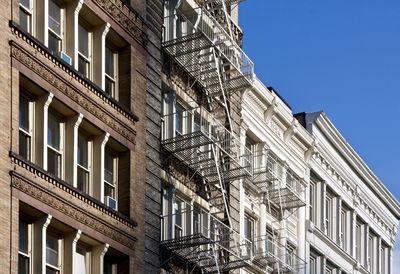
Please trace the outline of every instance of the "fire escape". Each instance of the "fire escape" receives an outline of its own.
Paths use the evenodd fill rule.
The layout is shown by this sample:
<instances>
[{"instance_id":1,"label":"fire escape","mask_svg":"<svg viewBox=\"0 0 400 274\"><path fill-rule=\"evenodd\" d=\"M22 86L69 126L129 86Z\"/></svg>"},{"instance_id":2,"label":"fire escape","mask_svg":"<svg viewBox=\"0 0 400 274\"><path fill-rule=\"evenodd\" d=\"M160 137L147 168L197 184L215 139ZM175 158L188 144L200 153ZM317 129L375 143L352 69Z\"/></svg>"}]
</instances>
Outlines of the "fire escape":
<instances>
[{"instance_id":1,"label":"fire escape","mask_svg":"<svg viewBox=\"0 0 400 274\"><path fill-rule=\"evenodd\" d=\"M285 218L285 212L293 213L297 209L306 205L304 198L304 186L300 180L290 169L286 168L286 172L282 162L269 150L254 152L254 169L251 181L247 180L263 197L263 202L266 206L269 213L278 223ZM279 233L275 231L273 223L271 232L260 236L253 241L254 249L254 256L252 260L253 265L263 270L267 270L267 273L291 273L295 274L302 273L305 269L306 263L293 252L283 240L279 237Z\"/></svg>"},{"instance_id":2,"label":"fire escape","mask_svg":"<svg viewBox=\"0 0 400 274\"><path fill-rule=\"evenodd\" d=\"M193 8L185 1L173 0L166 2L166 16L163 21L165 29L163 47L168 56L185 71L204 91L205 102L199 102L200 106L168 113L163 116L163 130L161 143L164 149L200 176L210 207L209 213L197 208L183 211L177 211L162 218L163 224L167 229L185 216L186 220L194 220L183 233L165 233L161 244L163 248L173 254L190 267L199 269L201 273L224 273L239 268L247 266L253 249L251 242L242 237L234 228L230 214L229 195L229 184L233 181L252 176L252 153L239 141L237 128L240 106L231 99L252 85L253 77L253 63L236 43L231 30L232 22L227 9L239 1L219 0L197 0L198 8ZM226 22L225 27L219 23Z\"/></svg>"}]
</instances>

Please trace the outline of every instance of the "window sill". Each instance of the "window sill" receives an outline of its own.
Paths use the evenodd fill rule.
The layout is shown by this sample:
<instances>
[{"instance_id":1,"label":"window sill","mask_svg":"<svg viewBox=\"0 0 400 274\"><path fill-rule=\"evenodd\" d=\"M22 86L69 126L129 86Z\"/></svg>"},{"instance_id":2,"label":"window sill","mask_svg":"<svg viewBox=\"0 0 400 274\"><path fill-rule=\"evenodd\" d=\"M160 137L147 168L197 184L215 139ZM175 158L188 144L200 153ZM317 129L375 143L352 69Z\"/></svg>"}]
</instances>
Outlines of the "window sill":
<instances>
[{"instance_id":1,"label":"window sill","mask_svg":"<svg viewBox=\"0 0 400 274\"><path fill-rule=\"evenodd\" d=\"M110 96L93 82L85 77L72 66L67 63L58 56L56 55L40 41L27 32L18 24L10 19L9 24L11 31L18 35L29 44L33 45L38 51L40 51L50 60L65 71L70 75L71 75L78 81L85 86L113 108L133 122L139 121L139 117L129 110L119 102Z\"/></svg>"},{"instance_id":2,"label":"window sill","mask_svg":"<svg viewBox=\"0 0 400 274\"><path fill-rule=\"evenodd\" d=\"M82 201L114 219L128 226L133 227L137 227L137 222L131 219L119 212L107 206L96 199L83 192L66 182L47 172L47 171L33 163L27 160L13 151L9 151L9 155L12 161L13 162L29 171L38 177L43 179L57 187L65 191L66 193L71 194ZM14 171L10 171L11 174L16 172Z\"/></svg>"}]
</instances>

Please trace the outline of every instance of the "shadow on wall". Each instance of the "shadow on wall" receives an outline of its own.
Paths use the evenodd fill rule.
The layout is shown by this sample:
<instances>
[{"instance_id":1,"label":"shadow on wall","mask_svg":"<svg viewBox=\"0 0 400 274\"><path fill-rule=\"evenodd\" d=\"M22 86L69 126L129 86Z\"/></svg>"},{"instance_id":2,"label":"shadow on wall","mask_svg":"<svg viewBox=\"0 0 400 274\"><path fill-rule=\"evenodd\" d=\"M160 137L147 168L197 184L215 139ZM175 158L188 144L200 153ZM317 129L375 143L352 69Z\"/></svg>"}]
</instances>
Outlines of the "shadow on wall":
<instances>
[{"instance_id":1,"label":"shadow on wall","mask_svg":"<svg viewBox=\"0 0 400 274\"><path fill-rule=\"evenodd\" d=\"M400 233L398 233L396 242L394 252L392 259L393 259L393 274L400 274Z\"/></svg>"}]
</instances>

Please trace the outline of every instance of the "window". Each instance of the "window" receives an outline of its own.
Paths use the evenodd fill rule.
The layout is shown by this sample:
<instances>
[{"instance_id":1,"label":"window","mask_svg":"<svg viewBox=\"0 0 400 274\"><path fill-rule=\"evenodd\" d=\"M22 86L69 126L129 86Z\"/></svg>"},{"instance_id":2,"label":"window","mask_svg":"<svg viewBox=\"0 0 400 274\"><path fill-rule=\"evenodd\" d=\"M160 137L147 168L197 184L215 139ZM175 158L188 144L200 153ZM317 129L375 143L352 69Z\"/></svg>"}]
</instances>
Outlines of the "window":
<instances>
[{"instance_id":1,"label":"window","mask_svg":"<svg viewBox=\"0 0 400 274\"><path fill-rule=\"evenodd\" d=\"M341 246L346 252L347 250L347 210L343 208L341 210L341 216L340 214L341 221L340 236L340 240Z\"/></svg>"},{"instance_id":2,"label":"window","mask_svg":"<svg viewBox=\"0 0 400 274\"><path fill-rule=\"evenodd\" d=\"M105 151L104 162L104 200L106 200L108 196L109 197L115 200L116 200L117 175L117 158L115 157L115 153L108 148L107 147Z\"/></svg>"},{"instance_id":3,"label":"window","mask_svg":"<svg viewBox=\"0 0 400 274\"><path fill-rule=\"evenodd\" d=\"M182 105L178 103L176 105L175 123L175 129L176 135L182 135L183 133L183 115L184 109Z\"/></svg>"},{"instance_id":4,"label":"window","mask_svg":"<svg viewBox=\"0 0 400 274\"><path fill-rule=\"evenodd\" d=\"M317 271L317 262L316 258L312 255L310 255L309 260L309 274L315 274L319 273Z\"/></svg>"},{"instance_id":5,"label":"window","mask_svg":"<svg viewBox=\"0 0 400 274\"><path fill-rule=\"evenodd\" d=\"M33 5L32 0L20 0L19 3L19 23L22 28L29 33L32 33L33 25L32 27L33 17Z\"/></svg>"},{"instance_id":6,"label":"window","mask_svg":"<svg viewBox=\"0 0 400 274\"><path fill-rule=\"evenodd\" d=\"M327 193L326 195L325 202L325 229L326 235L330 238L332 238L333 234L332 228L333 226L333 209L332 211L333 204L333 200L331 196Z\"/></svg>"},{"instance_id":7,"label":"window","mask_svg":"<svg viewBox=\"0 0 400 274\"><path fill-rule=\"evenodd\" d=\"M46 274L57 274L61 273L61 244L62 240L56 235L51 233L47 233L46 242Z\"/></svg>"},{"instance_id":8,"label":"window","mask_svg":"<svg viewBox=\"0 0 400 274\"><path fill-rule=\"evenodd\" d=\"M361 238L362 240L361 231L361 225L362 224L358 223L356 225L356 241L355 245L356 253L356 260L359 262L361 262Z\"/></svg>"},{"instance_id":9,"label":"window","mask_svg":"<svg viewBox=\"0 0 400 274\"><path fill-rule=\"evenodd\" d=\"M118 85L117 77L118 75L118 53L111 48L108 44L105 48L105 91L109 96L113 98L118 99L117 93Z\"/></svg>"},{"instance_id":10,"label":"window","mask_svg":"<svg viewBox=\"0 0 400 274\"><path fill-rule=\"evenodd\" d=\"M49 49L53 51L53 53L57 53L62 51L63 31L63 10L61 7L60 3L55 0L49 0L48 5L49 14L48 15L48 45Z\"/></svg>"},{"instance_id":11,"label":"window","mask_svg":"<svg viewBox=\"0 0 400 274\"><path fill-rule=\"evenodd\" d=\"M316 207L316 185L315 183L311 181L309 187L309 214L310 222L311 220L314 224L316 221L316 213L315 215Z\"/></svg>"},{"instance_id":12,"label":"window","mask_svg":"<svg viewBox=\"0 0 400 274\"><path fill-rule=\"evenodd\" d=\"M367 260L368 264L368 268L372 273L373 267L373 237L370 235L369 234L368 241L368 256Z\"/></svg>"},{"instance_id":13,"label":"window","mask_svg":"<svg viewBox=\"0 0 400 274\"><path fill-rule=\"evenodd\" d=\"M63 131L63 123L61 123L61 119L59 114L54 111L49 110L48 115L48 133L47 158L48 156L47 163L47 171L52 174L60 178L62 177L62 163L63 137L62 139Z\"/></svg>"},{"instance_id":14,"label":"window","mask_svg":"<svg viewBox=\"0 0 400 274\"><path fill-rule=\"evenodd\" d=\"M19 101L19 154L28 160L33 160L31 159L32 135L32 107L33 103L26 97L20 94Z\"/></svg>"},{"instance_id":15,"label":"window","mask_svg":"<svg viewBox=\"0 0 400 274\"><path fill-rule=\"evenodd\" d=\"M287 254L286 261L287 259L286 263L290 266L295 266L295 247L291 246L293 245L288 244L286 250Z\"/></svg>"},{"instance_id":16,"label":"window","mask_svg":"<svg viewBox=\"0 0 400 274\"><path fill-rule=\"evenodd\" d=\"M91 158L91 143L89 139L85 133L79 130L78 135L78 139L77 162L77 188L85 193L89 193L90 188Z\"/></svg>"},{"instance_id":17,"label":"window","mask_svg":"<svg viewBox=\"0 0 400 274\"><path fill-rule=\"evenodd\" d=\"M90 268L90 253L87 249L87 248L77 245L76 249L75 258L75 269L74 273L77 274L89 274Z\"/></svg>"},{"instance_id":18,"label":"window","mask_svg":"<svg viewBox=\"0 0 400 274\"><path fill-rule=\"evenodd\" d=\"M92 34L88 29L87 25L82 18L79 19L78 34L78 71L88 78L91 78L91 54L92 56L91 48L92 40L91 42L92 36Z\"/></svg>"},{"instance_id":19,"label":"window","mask_svg":"<svg viewBox=\"0 0 400 274\"><path fill-rule=\"evenodd\" d=\"M175 232L175 238L178 238L184 236L184 232L185 216L184 212L185 206L185 205L184 201L177 197L176 196L174 206L175 218L175 222L174 226Z\"/></svg>"},{"instance_id":20,"label":"window","mask_svg":"<svg viewBox=\"0 0 400 274\"><path fill-rule=\"evenodd\" d=\"M20 219L19 224L19 246L18 267L18 273L21 274L29 274L30 272L31 258L31 225L26 222Z\"/></svg>"},{"instance_id":21,"label":"window","mask_svg":"<svg viewBox=\"0 0 400 274\"><path fill-rule=\"evenodd\" d=\"M249 216L245 216L244 231L246 239L247 239L253 242L254 241L255 229L254 224L255 224L254 220L250 217Z\"/></svg>"}]
</instances>

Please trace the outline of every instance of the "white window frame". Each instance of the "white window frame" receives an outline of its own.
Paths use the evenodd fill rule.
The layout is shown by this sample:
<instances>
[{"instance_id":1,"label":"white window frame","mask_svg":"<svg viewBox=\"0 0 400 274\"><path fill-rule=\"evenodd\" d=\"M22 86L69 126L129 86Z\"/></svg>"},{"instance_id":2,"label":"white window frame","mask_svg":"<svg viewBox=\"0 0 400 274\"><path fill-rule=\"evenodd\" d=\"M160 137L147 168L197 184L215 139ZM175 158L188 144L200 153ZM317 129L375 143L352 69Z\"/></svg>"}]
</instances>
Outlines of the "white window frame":
<instances>
[{"instance_id":1,"label":"white window frame","mask_svg":"<svg viewBox=\"0 0 400 274\"><path fill-rule=\"evenodd\" d=\"M49 268L55 271L56 271L60 274L62 273L62 261L63 253L62 255L63 245L63 240L60 236L55 233L49 232L47 232L46 239L47 242L47 237L51 236L52 237L57 238L58 244L57 249L58 247L57 253L58 259L58 266L53 265L48 262L46 254L47 254L47 245L46 243L45 257L45 263L46 269Z\"/></svg>"},{"instance_id":2,"label":"white window frame","mask_svg":"<svg viewBox=\"0 0 400 274\"><path fill-rule=\"evenodd\" d=\"M29 17L28 24L28 30L25 30L29 33L33 35L34 35L34 14L34 4L35 4L34 0L28 0L30 4L30 8L29 8L25 6L20 2L19 3L19 10L25 13Z\"/></svg>"},{"instance_id":3,"label":"white window frame","mask_svg":"<svg viewBox=\"0 0 400 274\"><path fill-rule=\"evenodd\" d=\"M82 255L78 250L84 251L85 252L84 256L85 262L85 268L84 274L91 274L91 250L87 247L79 243L76 246L75 256L78 254ZM78 270L82 271L81 269ZM76 274L77 274L80 272L76 273ZM76 272L76 268L75 271Z\"/></svg>"},{"instance_id":4,"label":"white window frame","mask_svg":"<svg viewBox=\"0 0 400 274\"><path fill-rule=\"evenodd\" d=\"M107 79L113 83L113 89L111 93L110 92L110 96L116 100L119 100L118 79L119 74L118 67L118 51L116 50L111 46L107 43L106 44L106 48L105 52L107 52L107 48L110 51L113 57L113 69L114 77L111 77L113 76L107 74L106 70L104 70L104 74L105 80L104 78L105 87L106 85ZM105 62L106 64L107 57L105 53Z\"/></svg>"},{"instance_id":5,"label":"white window frame","mask_svg":"<svg viewBox=\"0 0 400 274\"><path fill-rule=\"evenodd\" d=\"M316 183L312 181L310 181L309 188L310 186L309 193L309 218L311 222L316 223L316 215L314 211L316 210Z\"/></svg>"},{"instance_id":6,"label":"white window frame","mask_svg":"<svg viewBox=\"0 0 400 274\"><path fill-rule=\"evenodd\" d=\"M340 216L341 220L340 233L340 243L343 250L347 251L347 239L348 241L347 232L348 223L347 221L348 211L344 208L342 206Z\"/></svg>"},{"instance_id":7,"label":"white window frame","mask_svg":"<svg viewBox=\"0 0 400 274\"><path fill-rule=\"evenodd\" d=\"M79 27L81 27L87 31L88 35L88 56L86 56L82 53L80 52L79 45L79 41L77 50L78 54L78 61L77 59L78 65L78 71L79 69L79 59L80 59L84 60L87 64L87 70L88 70L84 76L89 79L92 79L93 71L92 67L93 63L93 47L92 49L93 43L93 33L90 29L90 27L86 20L80 17L79 16L78 23L78 40L79 38Z\"/></svg>"},{"instance_id":8,"label":"white window frame","mask_svg":"<svg viewBox=\"0 0 400 274\"><path fill-rule=\"evenodd\" d=\"M104 183L103 188L104 198L104 202L105 200L106 195L105 194L105 190L106 186L107 186L113 189L113 196L110 197L117 201L118 181L118 158L115 152L110 148L106 146L104 156L106 158L108 154L112 159L113 167L113 171L112 178L113 182L109 182L106 180L106 176L104 174ZM104 165L104 173L106 172L105 163ZM106 161L105 160L104 158L104 164Z\"/></svg>"},{"instance_id":9,"label":"white window frame","mask_svg":"<svg viewBox=\"0 0 400 274\"><path fill-rule=\"evenodd\" d=\"M18 249L18 257L23 257L26 259L28 259L29 263L28 262L29 273L32 273L32 230L32 224L23 220L19 219L19 222L22 222L21 221L27 224L28 231L27 240L27 253L24 252L19 249L19 246ZM19 233L21 233L20 230Z\"/></svg>"},{"instance_id":10,"label":"white window frame","mask_svg":"<svg viewBox=\"0 0 400 274\"><path fill-rule=\"evenodd\" d=\"M79 146L79 137L81 134L86 143L87 147L87 167L81 165L78 160L77 163L77 179L79 174L78 170L80 169L85 172L86 172L88 177L87 186L87 192L83 191L85 190L80 190L90 195L92 192L92 175L93 155L93 142L86 132L81 131L83 130L78 130L78 141L77 145Z\"/></svg>"},{"instance_id":11,"label":"white window frame","mask_svg":"<svg viewBox=\"0 0 400 274\"><path fill-rule=\"evenodd\" d=\"M58 121L60 129L59 136L60 140L59 141L60 148L58 149L54 147L47 142L47 150L51 150L57 154L60 155L60 174L57 176L62 179L63 179L64 175L64 152L65 128L65 124L62 120L61 116L62 115L57 112L49 109L48 112L48 117L50 117L50 115L54 116L57 121ZM48 170L48 160L47 162L47 172ZM47 160L48 158L48 151L47 153Z\"/></svg>"},{"instance_id":12,"label":"white window frame","mask_svg":"<svg viewBox=\"0 0 400 274\"><path fill-rule=\"evenodd\" d=\"M29 137L29 157L27 157L27 160L32 161L33 157L33 153L34 145L33 147L34 142L33 137L33 129L34 113L33 108L34 110L34 102L29 98L23 94L20 93L19 99L20 98L22 97L28 101L28 121L29 125L28 126L28 130L26 130L20 127L20 116L19 119L19 134L22 134L28 137Z\"/></svg>"},{"instance_id":13,"label":"white window frame","mask_svg":"<svg viewBox=\"0 0 400 274\"><path fill-rule=\"evenodd\" d=\"M333 237L333 197L328 193L326 193L325 202L325 231L327 236L332 239Z\"/></svg>"},{"instance_id":14,"label":"white window frame","mask_svg":"<svg viewBox=\"0 0 400 274\"><path fill-rule=\"evenodd\" d=\"M356 233L355 238L356 260L361 263L362 257L361 246L363 245L361 244L362 238L362 226L358 221L356 224L356 230L355 228Z\"/></svg>"},{"instance_id":15,"label":"white window frame","mask_svg":"<svg viewBox=\"0 0 400 274\"><path fill-rule=\"evenodd\" d=\"M58 33L52 29L51 30L50 23L50 14L47 15L48 25L48 42L49 44L50 35L54 35L57 40L58 38L59 42L59 52L62 52L64 48L64 37L65 13L65 9L62 5L57 2L59 1L52 0L48 0L47 4L50 5L50 4L51 1L57 5L60 9L60 33ZM50 10L50 6L49 7L48 5L48 10Z\"/></svg>"}]
</instances>

